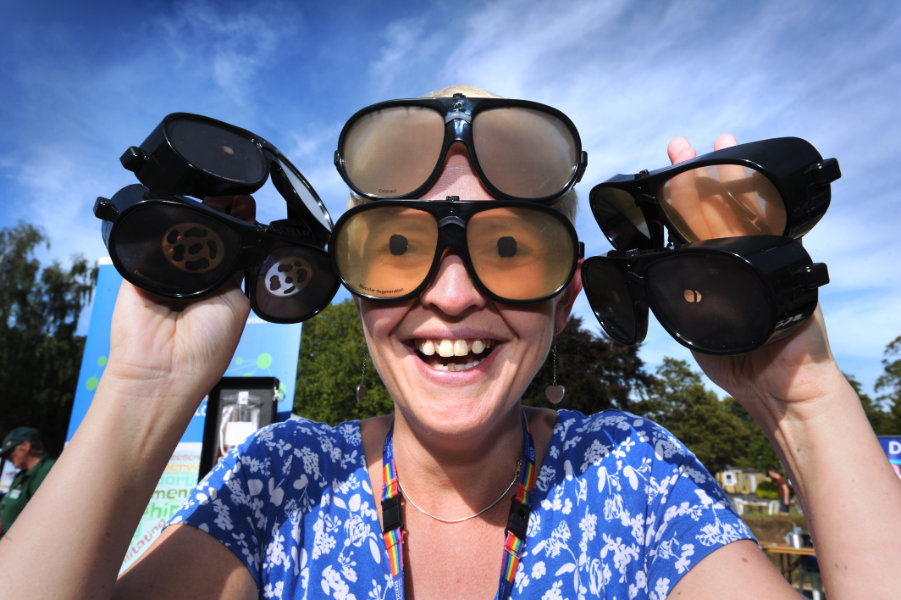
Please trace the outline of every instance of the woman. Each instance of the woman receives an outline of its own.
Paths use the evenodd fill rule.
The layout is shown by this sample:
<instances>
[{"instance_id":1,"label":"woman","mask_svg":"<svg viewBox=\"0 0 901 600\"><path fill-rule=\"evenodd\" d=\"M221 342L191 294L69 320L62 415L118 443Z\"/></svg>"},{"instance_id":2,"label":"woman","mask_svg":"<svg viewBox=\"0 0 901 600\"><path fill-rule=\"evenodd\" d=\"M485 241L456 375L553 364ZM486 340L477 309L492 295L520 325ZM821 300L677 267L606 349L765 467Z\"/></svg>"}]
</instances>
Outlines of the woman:
<instances>
[{"instance_id":1,"label":"woman","mask_svg":"<svg viewBox=\"0 0 901 600\"><path fill-rule=\"evenodd\" d=\"M110 359L88 415L45 483L0 546L1 587L9 597L174 597L201 598L308 597L400 598L401 582L407 598L489 598L508 582L514 598L598 597L785 598L797 596L764 556L693 458L651 423L617 413L595 417L520 407L520 397L547 355L554 334L562 329L581 286L577 272L548 298L520 304L498 278L477 272L469 241L446 249L422 288L361 286L357 303L372 358L396 404L394 414L331 430L308 423L275 425L228 460L200 490L148 553L116 583L117 571L137 521L169 456L201 399L226 369L249 309L236 285L200 302L172 305L123 284L114 315ZM900 586L896 557L901 543L901 485L892 472L854 394L830 354L819 313L794 336L741 357L697 356L704 371L751 412L782 456L808 519L830 598L890 597ZM479 166L463 144L454 143L441 163L439 174L418 197L448 207L462 200L490 200L512 189ZM250 220L254 214L249 198L215 199L218 208ZM519 530L528 522L525 545L505 554L505 528ZM672 161L686 160L695 150L679 138L668 147ZM524 520L515 507L531 478L532 515ZM406 255L406 241L392 239L391 255ZM520 555L509 578L498 563ZM462 358L442 357L445 339ZM579 530L561 527L554 520L579 523ZM866 494L842 495L850 487L868 489ZM625 530L633 537L625 540L610 535ZM401 545L390 534L402 527ZM594 501L605 498L599 518ZM266 539L248 540L248 530ZM384 302L393 292L404 299Z\"/></svg>"}]
</instances>

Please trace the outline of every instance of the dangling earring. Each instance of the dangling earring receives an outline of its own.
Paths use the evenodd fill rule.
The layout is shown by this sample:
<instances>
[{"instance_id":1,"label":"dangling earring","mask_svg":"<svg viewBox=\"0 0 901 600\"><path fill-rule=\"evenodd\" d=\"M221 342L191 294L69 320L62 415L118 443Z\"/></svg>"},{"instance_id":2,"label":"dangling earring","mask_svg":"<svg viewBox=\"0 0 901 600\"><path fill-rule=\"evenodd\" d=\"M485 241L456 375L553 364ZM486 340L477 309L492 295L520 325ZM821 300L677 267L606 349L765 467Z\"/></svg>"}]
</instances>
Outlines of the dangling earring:
<instances>
[{"instance_id":1,"label":"dangling earring","mask_svg":"<svg viewBox=\"0 0 901 600\"><path fill-rule=\"evenodd\" d=\"M551 404L558 405L562 400L565 393L565 387L557 384L557 348L555 342L552 347L552 385L547 386L545 392L546 397Z\"/></svg>"},{"instance_id":2,"label":"dangling earring","mask_svg":"<svg viewBox=\"0 0 901 600\"><path fill-rule=\"evenodd\" d=\"M360 382L356 388L355 396L358 404L362 402L364 398L367 391L365 384L365 378L367 361L366 360L367 356L364 350L364 353L362 363L362 369Z\"/></svg>"}]
</instances>

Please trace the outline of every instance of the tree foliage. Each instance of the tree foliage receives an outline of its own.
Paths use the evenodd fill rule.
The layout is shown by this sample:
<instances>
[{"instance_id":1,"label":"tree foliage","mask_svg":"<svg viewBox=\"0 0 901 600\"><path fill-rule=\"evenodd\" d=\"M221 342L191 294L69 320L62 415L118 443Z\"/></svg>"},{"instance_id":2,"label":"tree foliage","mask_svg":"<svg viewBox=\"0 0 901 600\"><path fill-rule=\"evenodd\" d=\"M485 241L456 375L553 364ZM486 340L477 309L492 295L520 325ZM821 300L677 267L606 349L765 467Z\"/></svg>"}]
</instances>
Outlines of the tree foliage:
<instances>
[{"instance_id":1,"label":"tree foliage","mask_svg":"<svg viewBox=\"0 0 901 600\"><path fill-rule=\"evenodd\" d=\"M881 392L874 403L864 405L871 423L878 434L901 434L901 335L886 346L882 363L884 368L883 373L875 382L874 389L877 393Z\"/></svg>"},{"instance_id":2,"label":"tree foliage","mask_svg":"<svg viewBox=\"0 0 901 600\"><path fill-rule=\"evenodd\" d=\"M582 327L582 319L576 316L571 316L565 327L556 338L557 370L557 382L565 387L566 392L561 406L588 414L611 408L633 410L636 403L644 399L655 378L646 372L643 361L638 357L637 348L621 346ZM552 352L523 395L524 404L535 406L552 406L545 397L545 390L553 381L553 354Z\"/></svg>"},{"instance_id":3,"label":"tree foliage","mask_svg":"<svg viewBox=\"0 0 901 600\"><path fill-rule=\"evenodd\" d=\"M0 387L3 391L0 409L0 435L20 425L34 426L41 430L49 453L56 454L61 451L65 438L84 345L84 337L75 335L80 313L90 299L97 271L82 257L76 256L68 269L55 261L44 269L33 253L39 246L50 246L41 230L27 224L20 224L13 228L0 230Z\"/></svg>"},{"instance_id":4,"label":"tree foliage","mask_svg":"<svg viewBox=\"0 0 901 600\"><path fill-rule=\"evenodd\" d=\"M314 318L304 322L300 351L294 406L294 412L304 417L333 425L348 420L389 413L393 410L393 404L367 353L362 329L354 302L347 300L341 303L331 305ZM365 380L367 391L361 404L356 402L355 391L361 380L364 357L366 361Z\"/></svg>"}]
</instances>

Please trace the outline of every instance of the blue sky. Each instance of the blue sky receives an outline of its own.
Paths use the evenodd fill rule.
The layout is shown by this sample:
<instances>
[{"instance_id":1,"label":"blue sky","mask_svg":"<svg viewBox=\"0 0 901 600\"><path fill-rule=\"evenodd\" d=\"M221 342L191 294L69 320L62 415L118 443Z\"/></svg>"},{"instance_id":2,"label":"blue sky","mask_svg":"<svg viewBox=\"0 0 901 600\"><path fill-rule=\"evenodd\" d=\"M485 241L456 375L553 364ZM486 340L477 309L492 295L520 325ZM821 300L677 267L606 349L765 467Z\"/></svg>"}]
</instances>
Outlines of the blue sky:
<instances>
[{"instance_id":1,"label":"blue sky","mask_svg":"<svg viewBox=\"0 0 901 600\"><path fill-rule=\"evenodd\" d=\"M94 199L135 181L117 162L124 148L140 143L165 114L178 111L201 113L250 129L275 143L306 175L337 220L343 209L347 191L331 162L343 122L359 108L384 99L415 96L456 83L471 83L505 96L539 100L564 110L578 125L590 162L578 190L583 201L577 228L591 256L611 249L586 209L589 189L612 175L665 166L668 139L685 134L703 153L720 133L733 132L741 142L788 135L809 139L825 157L838 157L844 176L833 184L832 206L804 243L813 260L828 264L832 282L819 292L839 365L872 393L886 345L901 333L899 258L901 254L901 183L898 96L901 91L901 4L896 1L842 2L765 0L757 2L499 1L400 2L396 0L325 2L146 1L140 3L1 0L4 33L0 38L0 196L4 201L0 228L24 221L44 228L52 243L39 257L68 263L76 253L93 259L106 254L92 210ZM653 368L665 355L690 360L690 355L653 322L640 356ZM262 221L283 217L284 205L268 184L257 194ZM575 307L587 326L598 327L583 295Z\"/></svg>"}]
</instances>

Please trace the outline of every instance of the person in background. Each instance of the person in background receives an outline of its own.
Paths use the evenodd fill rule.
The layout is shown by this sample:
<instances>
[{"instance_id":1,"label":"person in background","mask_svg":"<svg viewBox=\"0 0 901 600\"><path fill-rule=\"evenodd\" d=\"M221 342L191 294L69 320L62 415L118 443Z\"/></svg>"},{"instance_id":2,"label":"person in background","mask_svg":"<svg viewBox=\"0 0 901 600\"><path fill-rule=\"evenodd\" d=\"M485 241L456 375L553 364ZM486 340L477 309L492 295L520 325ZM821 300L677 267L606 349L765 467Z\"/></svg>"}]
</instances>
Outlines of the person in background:
<instances>
[{"instance_id":1,"label":"person in background","mask_svg":"<svg viewBox=\"0 0 901 600\"><path fill-rule=\"evenodd\" d=\"M35 493L54 464L54 460L45 454L41 435L37 429L29 427L18 427L8 433L0 448L0 458L8 459L18 471L13 480L7 493L0 502L0 538L4 535Z\"/></svg>"},{"instance_id":2,"label":"person in background","mask_svg":"<svg viewBox=\"0 0 901 600\"><path fill-rule=\"evenodd\" d=\"M790 510L790 506L794 503L794 499L791 496L791 492L789 484L785 477L779 472L774 469L770 469L767 474L776 484L780 501L781 513L788 513Z\"/></svg>"}]
</instances>

